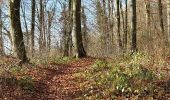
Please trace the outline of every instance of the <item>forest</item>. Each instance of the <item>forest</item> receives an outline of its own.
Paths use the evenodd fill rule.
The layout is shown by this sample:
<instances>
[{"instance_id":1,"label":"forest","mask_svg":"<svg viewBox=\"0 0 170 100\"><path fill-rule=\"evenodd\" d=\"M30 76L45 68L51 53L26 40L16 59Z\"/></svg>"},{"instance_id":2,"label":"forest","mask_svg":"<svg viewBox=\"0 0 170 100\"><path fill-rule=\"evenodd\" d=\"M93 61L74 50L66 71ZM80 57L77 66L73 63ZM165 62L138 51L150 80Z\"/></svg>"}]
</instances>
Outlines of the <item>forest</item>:
<instances>
[{"instance_id":1,"label":"forest","mask_svg":"<svg viewBox=\"0 0 170 100\"><path fill-rule=\"evenodd\" d=\"M170 0L0 0L0 100L170 100Z\"/></svg>"}]
</instances>

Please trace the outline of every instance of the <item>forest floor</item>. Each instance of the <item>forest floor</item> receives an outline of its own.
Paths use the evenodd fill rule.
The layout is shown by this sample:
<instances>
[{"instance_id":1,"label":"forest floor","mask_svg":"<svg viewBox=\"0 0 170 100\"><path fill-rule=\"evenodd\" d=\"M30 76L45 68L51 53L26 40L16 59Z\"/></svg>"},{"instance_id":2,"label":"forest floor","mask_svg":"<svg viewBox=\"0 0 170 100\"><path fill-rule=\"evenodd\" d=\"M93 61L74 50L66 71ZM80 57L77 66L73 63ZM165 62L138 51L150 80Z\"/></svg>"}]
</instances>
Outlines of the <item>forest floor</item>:
<instances>
[{"instance_id":1,"label":"forest floor","mask_svg":"<svg viewBox=\"0 0 170 100\"><path fill-rule=\"evenodd\" d=\"M87 80L84 79L78 76L75 75L78 73L83 73L89 69L95 62L97 58L90 58L92 57L75 60L72 60L67 63L61 63L53 62L46 64L36 64L26 65L22 67L18 67L17 65L11 65L11 63L14 63L18 61L14 58L10 57L1 57L0 64L0 100L66 100L81 99L78 97L81 97L85 93L81 88L81 84L86 83ZM162 81L158 81L158 85L164 84L166 82ZM165 96L165 93L161 93L162 96ZM122 100L124 99L119 99Z\"/></svg>"},{"instance_id":2,"label":"forest floor","mask_svg":"<svg viewBox=\"0 0 170 100\"><path fill-rule=\"evenodd\" d=\"M68 64L61 64L53 63L46 65L41 64L37 65L33 65L36 66L30 69L29 69L25 72L19 73L15 73L15 76L8 75L9 73L10 72L4 73L2 74L4 75L0 77L0 100L71 100L77 98L81 95L82 91L80 89L80 84L77 84L76 80L77 80L75 76L74 75L75 73L79 73L80 71L84 71L91 65L95 62L95 58L83 58L85 59L81 59L69 62ZM29 78L33 79L34 91L30 90L32 85L31 83L27 85L27 91L21 89L22 85L22 81L24 85L30 81ZM5 58L5 59L8 63L13 58ZM21 82L20 86L17 84ZM31 65L27 66L30 67L30 66ZM1 67L3 66L2 64ZM26 81L25 83L23 82Z\"/></svg>"}]
</instances>

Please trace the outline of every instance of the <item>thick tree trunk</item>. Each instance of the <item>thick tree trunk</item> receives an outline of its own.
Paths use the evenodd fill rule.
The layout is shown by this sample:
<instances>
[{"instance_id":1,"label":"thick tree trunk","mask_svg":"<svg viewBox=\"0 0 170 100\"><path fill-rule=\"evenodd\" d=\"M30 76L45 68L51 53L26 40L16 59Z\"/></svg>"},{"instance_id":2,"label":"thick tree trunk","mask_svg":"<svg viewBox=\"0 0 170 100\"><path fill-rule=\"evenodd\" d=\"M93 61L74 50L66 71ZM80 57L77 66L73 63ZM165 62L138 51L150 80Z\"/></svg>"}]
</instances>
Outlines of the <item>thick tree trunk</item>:
<instances>
[{"instance_id":1,"label":"thick tree trunk","mask_svg":"<svg viewBox=\"0 0 170 100\"><path fill-rule=\"evenodd\" d=\"M74 35L74 44L75 54L76 52L75 56L78 58L86 57L86 50L85 52L82 40L81 25L81 0L73 0L73 30L72 31Z\"/></svg>"},{"instance_id":2,"label":"thick tree trunk","mask_svg":"<svg viewBox=\"0 0 170 100\"><path fill-rule=\"evenodd\" d=\"M137 21L136 8L136 0L132 0L131 2L132 4L132 8L131 6L132 10L132 34L131 32L132 36L132 43L131 47L132 53L133 53L137 51Z\"/></svg>"},{"instance_id":3,"label":"thick tree trunk","mask_svg":"<svg viewBox=\"0 0 170 100\"><path fill-rule=\"evenodd\" d=\"M20 1L22 0L9 0L9 7L10 17L11 27L11 31L12 41L14 45L14 52L18 58L23 62L21 63L24 63L28 61L26 54L26 52L23 38L23 34L21 29L20 16Z\"/></svg>"},{"instance_id":4,"label":"thick tree trunk","mask_svg":"<svg viewBox=\"0 0 170 100\"><path fill-rule=\"evenodd\" d=\"M87 51L87 45L88 41L87 32L87 25L86 24L87 20L86 15L84 11L84 5L82 8L82 25L83 23L82 33L83 37L82 35L83 39L83 44L86 51Z\"/></svg>"},{"instance_id":5,"label":"thick tree trunk","mask_svg":"<svg viewBox=\"0 0 170 100\"><path fill-rule=\"evenodd\" d=\"M72 12L72 0L69 0L68 10L68 14L67 12L65 4L64 7L65 5L64 9L63 13L64 11L64 17L63 15L64 18L63 25L64 23L63 28L64 26L63 34L64 32L63 36L64 35L63 37L64 41L63 39L64 43L64 49L63 56L71 56L72 54L72 34L71 36L72 30L72 25L73 27L72 23L73 25L72 16L73 12L72 14L73 10Z\"/></svg>"}]
</instances>

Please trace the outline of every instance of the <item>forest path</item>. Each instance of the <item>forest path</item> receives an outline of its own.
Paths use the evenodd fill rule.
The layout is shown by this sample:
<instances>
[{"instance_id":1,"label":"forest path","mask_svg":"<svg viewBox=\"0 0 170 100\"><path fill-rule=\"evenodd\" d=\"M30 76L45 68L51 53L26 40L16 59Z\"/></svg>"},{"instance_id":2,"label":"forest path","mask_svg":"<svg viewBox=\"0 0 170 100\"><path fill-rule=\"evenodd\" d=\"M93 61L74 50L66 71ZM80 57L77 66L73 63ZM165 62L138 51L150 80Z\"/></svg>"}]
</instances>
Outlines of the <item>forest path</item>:
<instances>
[{"instance_id":1,"label":"forest path","mask_svg":"<svg viewBox=\"0 0 170 100\"><path fill-rule=\"evenodd\" d=\"M6 63L1 65L0 66L0 100L72 100L77 98L81 96L82 92L80 88L80 83L84 83L83 78L81 81L81 78L74 75L80 72L85 71L94 63L96 59L94 58L89 58L91 57L70 61L69 63L63 64L54 63L50 63L46 65L42 64L36 65L31 65L29 66L33 66L27 70L26 71L22 70L17 71L19 67L13 65L12 70L14 74L10 74L12 73L10 72L1 73L1 69L5 69L8 68L4 66L8 66L12 64L12 62L16 62L15 58L7 57L2 58L1 56L1 60ZM26 90L22 88L26 85ZM21 67L23 68L21 69L25 68L27 67Z\"/></svg>"},{"instance_id":2,"label":"forest path","mask_svg":"<svg viewBox=\"0 0 170 100\"><path fill-rule=\"evenodd\" d=\"M34 72L35 71L30 72L33 73L30 75L38 75L33 77L37 78L35 92L31 97L32 99L39 100L71 100L77 98L77 96L81 95L80 84L77 84L76 80L77 80L74 74L79 72L84 71L91 65L95 62L95 59L93 58L85 58L74 61L73 61L67 64L51 64L44 67L37 67L39 68L38 71Z\"/></svg>"}]
</instances>

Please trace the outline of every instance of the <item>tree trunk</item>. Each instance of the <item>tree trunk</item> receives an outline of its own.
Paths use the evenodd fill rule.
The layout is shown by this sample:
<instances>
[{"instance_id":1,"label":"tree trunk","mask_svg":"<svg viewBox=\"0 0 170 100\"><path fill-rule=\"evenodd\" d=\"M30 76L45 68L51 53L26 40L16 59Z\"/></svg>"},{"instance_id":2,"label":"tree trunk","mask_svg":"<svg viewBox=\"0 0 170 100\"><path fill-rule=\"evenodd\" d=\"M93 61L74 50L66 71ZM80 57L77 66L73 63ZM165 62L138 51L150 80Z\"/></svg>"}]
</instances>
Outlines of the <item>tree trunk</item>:
<instances>
[{"instance_id":1,"label":"tree trunk","mask_svg":"<svg viewBox=\"0 0 170 100\"><path fill-rule=\"evenodd\" d=\"M120 24L120 1L118 0L116 1L117 9L117 36L118 48L118 52L121 53L122 47L122 43L121 39L120 30L121 26L120 28L121 24L120 26L121 22Z\"/></svg>"},{"instance_id":2,"label":"tree trunk","mask_svg":"<svg viewBox=\"0 0 170 100\"><path fill-rule=\"evenodd\" d=\"M88 39L87 34L87 25L86 24L87 20L86 15L84 9L84 5L82 8L82 25L83 23L82 33L83 37L82 35L83 39L83 44L86 51L87 51L87 44L88 40L87 37Z\"/></svg>"},{"instance_id":3,"label":"tree trunk","mask_svg":"<svg viewBox=\"0 0 170 100\"><path fill-rule=\"evenodd\" d=\"M76 54L74 55L78 58L86 57L86 50L85 52L82 40L81 25L81 0L73 0L73 31L72 31L74 35L74 45L75 52Z\"/></svg>"},{"instance_id":4,"label":"tree trunk","mask_svg":"<svg viewBox=\"0 0 170 100\"><path fill-rule=\"evenodd\" d=\"M123 37L123 41L124 47L123 45L124 49L124 52L128 51L127 50L127 40L128 26L128 0L125 0L125 28Z\"/></svg>"},{"instance_id":5,"label":"tree trunk","mask_svg":"<svg viewBox=\"0 0 170 100\"><path fill-rule=\"evenodd\" d=\"M69 0L69 33L68 31L69 34L67 42L68 45L69 43L69 50L68 48L69 52L69 56L73 55L72 54L72 49L73 45L72 40L72 36L71 32L72 34L73 20L73 12L72 5L73 7L72 0Z\"/></svg>"},{"instance_id":6,"label":"tree trunk","mask_svg":"<svg viewBox=\"0 0 170 100\"><path fill-rule=\"evenodd\" d=\"M52 11L48 11L48 27L47 40L47 48L49 53L50 53L51 47L51 31L52 23L55 12L55 7Z\"/></svg>"},{"instance_id":7,"label":"tree trunk","mask_svg":"<svg viewBox=\"0 0 170 100\"><path fill-rule=\"evenodd\" d=\"M159 12L160 25L161 29L162 37L164 37L164 31L165 31L164 28L163 15L162 0L158 0ZM164 38L164 39L165 39L166 38Z\"/></svg>"},{"instance_id":8,"label":"tree trunk","mask_svg":"<svg viewBox=\"0 0 170 100\"><path fill-rule=\"evenodd\" d=\"M132 53L136 52L137 50L137 21L136 8L136 0L132 0L131 4L132 3L131 7L132 5L131 9L132 7L132 34L131 32L132 36L132 42L131 49Z\"/></svg>"},{"instance_id":9,"label":"tree trunk","mask_svg":"<svg viewBox=\"0 0 170 100\"><path fill-rule=\"evenodd\" d=\"M31 3L31 26L30 39L30 49L31 57L33 57L34 47L34 37L35 23L35 0L32 0Z\"/></svg>"},{"instance_id":10,"label":"tree trunk","mask_svg":"<svg viewBox=\"0 0 170 100\"><path fill-rule=\"evenodd\" d=\"M0 55L4 55L5 54L4 50L3 46L4 47L3 43L2 30L3 23L2 22L2 4L1 3L3 2L0 2Z\"/></svg>"},{"instance_id":11,"label":"tree trunk","mask_svg":"<svg viewBox=\"0 0 170 100\"><path fill-rule=\"evenodd\" d=\"M170 0L167 0L167 4L168 2L167 7L167 15L168 27L168 41L170 44Z\"/></svg>"},{"instance_id":12,"label":"tree trunk","mask_svg":"<svg viewBox=\"0 0 170 100\"><path fill-rule=\"evenodd\" d=\"M63 37L62 38L64 47L63 45L63 47L64 51L63 49L63 56L69 56L69 41L68 43L69 39L68 41L69 37L69 32L67 30L69 29L68 25L71 23L67 23L70 21L66 19L70 18L69 17L67 13L66 6L66 4L63 5L62 18L62 22L63 26L62 24L63 28L63 32L62 30Z\"/></svg>"},{"instance_id":13,"label":"tree trunk","mask_svg":"<svg viewBox=\"0 0 170 100\"><path fill-rule=\"evenodd\" d=\"M161 30L162 35L161 33L161 38L159 38L163 41L161 42L162 44L162 53L164 57L165 55L165 50L166 42L166 38L164 33L165 33L164 27L163 16L163 11L162 4L162 0L158 0L159 13L159 17Z\"/></svg>"},{"instance_id":14,"label":"tree trunk","mask_svg":"<svg viewBox=\"0 0 170 100\"><path fill-rule=\"evenodd\" d=\"M23 34L21 29L20 16L20 4L21 0L9 0L9 9L10 15L11 29L11 33L12 39L14 46L14 52L19 59L20 59L22 63L24 63L28 61L26 54L26 52L23 38Z\"/></svg>"},{"instance_id":15,"label":"tree trunk","mask_svg":"<svg viewBox=\"0 0 170 100\"><path fill-rule=\"evenodd\" d=\"M40 5L39 3L40 8L39 21L39 28L40 32L39 41L39 50L42 54L42 52L44 48L44 26L43 28L44 24L44 8L43 1L45 0L40 0Z\"/></svg>"}]
</instances>

